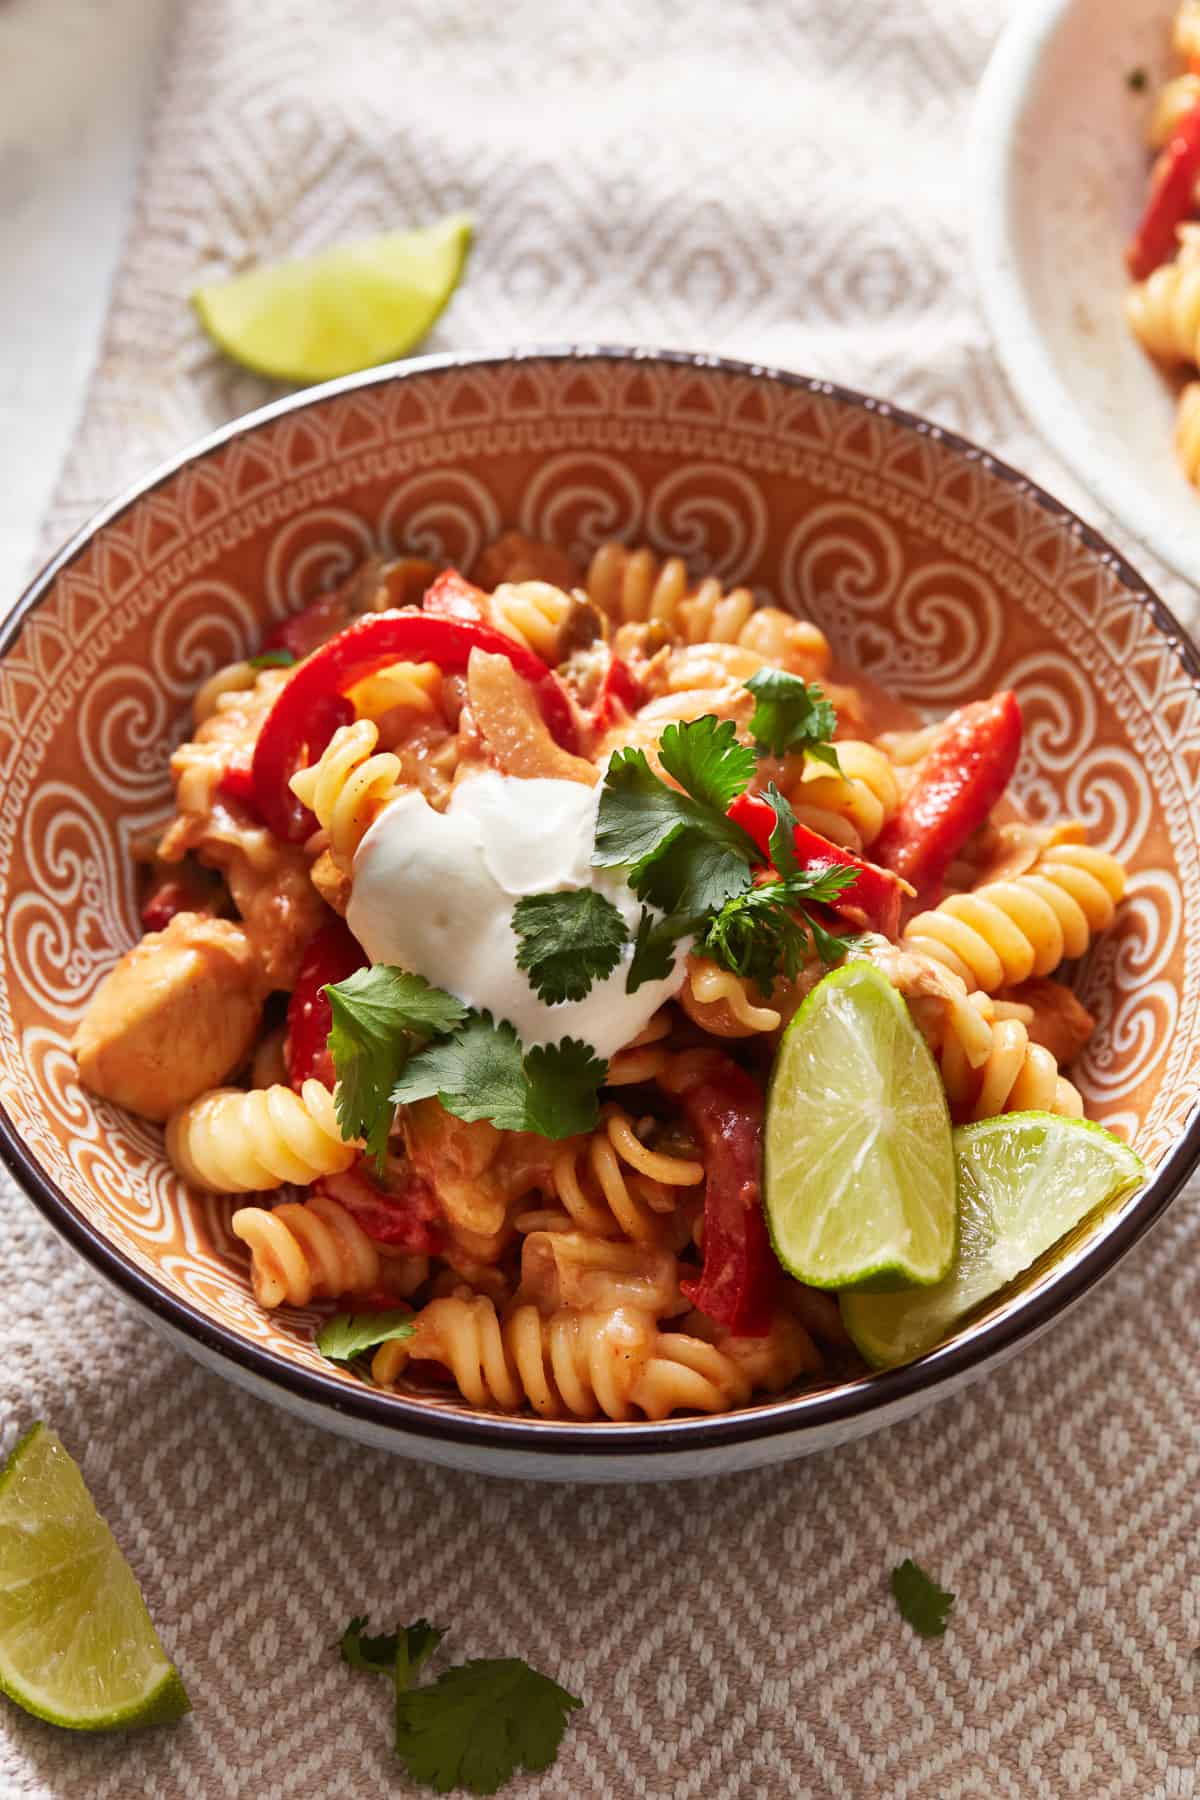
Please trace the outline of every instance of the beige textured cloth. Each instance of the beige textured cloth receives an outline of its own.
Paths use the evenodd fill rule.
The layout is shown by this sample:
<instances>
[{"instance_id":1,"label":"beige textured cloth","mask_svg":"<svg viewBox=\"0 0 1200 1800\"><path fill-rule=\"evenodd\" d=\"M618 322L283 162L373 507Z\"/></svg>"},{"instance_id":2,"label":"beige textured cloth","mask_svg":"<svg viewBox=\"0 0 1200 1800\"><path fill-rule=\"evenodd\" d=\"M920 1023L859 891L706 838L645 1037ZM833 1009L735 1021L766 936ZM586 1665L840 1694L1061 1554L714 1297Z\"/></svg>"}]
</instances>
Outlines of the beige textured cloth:
<instances>
[{"instance_id":1,"label":"beige textured cloth","mask_svg":"<svg viewBox=\"0 0 1200 1800\"><path fill-rule=\"evenodd\" d=\"M387 1693L341 1667L329 1647L353 1611L369 1611L378 1627L423 1613L451 1628L455 1654L522 1654L586 1698L553 1770L512 1790L538 1796L810 1796L812 1800L1190 1796L1198 1792L1200 1376L1200 1220L1195 1195L1181 1199L1151 1241L1032 1351L965 1395L869 1441L777 1470L685 1487L573 1491L457 1477L354 1448L249 1400L159 1343L7 1188L0 1211L2 1451L38 1416L58 1426L127 1550L195 1702L191 1720L132 1740L80 1742L2 1707L0 1794L307 1799L408 1790L390 1754ZM167 60L130 241L86 415L47 529L47 544L163 453L268 396L206 347L184 301L198 276L469 204L481 228L466 280L429 344L432 349L581 338L718 349L870 387L988 442L1072 501L1081 496L1018 416L992 357L966 269L964 156L970 95L1009 6L990 0L520 0L490 8L472 0L191 0L183 5ZM959 1595L946 1639L923 1643L895 1615L887 1574L911 1553Z\"/></svg>"}]
</instances>

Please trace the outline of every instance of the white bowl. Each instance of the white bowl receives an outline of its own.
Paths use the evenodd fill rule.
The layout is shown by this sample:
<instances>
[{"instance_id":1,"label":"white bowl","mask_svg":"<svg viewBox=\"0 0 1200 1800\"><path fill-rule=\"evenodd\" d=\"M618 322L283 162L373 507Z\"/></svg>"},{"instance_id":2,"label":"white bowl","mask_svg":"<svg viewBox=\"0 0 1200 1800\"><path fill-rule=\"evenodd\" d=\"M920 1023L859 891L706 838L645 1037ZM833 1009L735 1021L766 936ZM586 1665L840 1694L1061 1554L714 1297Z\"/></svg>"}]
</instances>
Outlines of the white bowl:
<instances>
[{"instance_id":1,"label":"white bowl","mask_svg":"<svg viewBox=\"0 0 1200 1800\"><path fill-rule=\"evenodd\" d=\"M1168 47L1173 0L1036 0L1020 9L998 44L980 89L973 118L970 178L972 246L981 301L1006 373L1021 403L1048 443L1117 521L1188 580L1200 584L1200 494L1189 484L1173 458L1174 389L1131 337L1121 308L1128 282L1121 253L1145 201L1149 166L1142 129L1156 85L1176 69ZM1147 70L1148 85L1142 94L1131 92L1126 77L1135 67Z\"/></svg>"}]
</instances>

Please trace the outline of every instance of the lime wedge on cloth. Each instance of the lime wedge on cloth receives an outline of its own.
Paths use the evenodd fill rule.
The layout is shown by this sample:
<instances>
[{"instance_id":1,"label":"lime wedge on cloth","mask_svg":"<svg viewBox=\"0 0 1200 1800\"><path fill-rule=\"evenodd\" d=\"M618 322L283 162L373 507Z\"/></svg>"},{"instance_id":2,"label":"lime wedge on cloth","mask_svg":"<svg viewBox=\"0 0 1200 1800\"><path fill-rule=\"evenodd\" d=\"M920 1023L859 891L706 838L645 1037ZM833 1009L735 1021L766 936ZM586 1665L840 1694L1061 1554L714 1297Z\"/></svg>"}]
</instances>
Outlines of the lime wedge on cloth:
<instances>
[{"instance_id":1,"label":"lime wedge on cloth","mask_svg":"<svg viewBox=\"0 0 1200 1800\"><path fill-rule=\"evenodd\" d=\"M846 1294L840 1302L844 1321L859 1350L873 1364L890 1367L921 1354L946 1338L966 1313L1005 1286L1089 1214L1139 1185L1147 1173L1137 1154L1101 1127L1088 1121L1031 1112L1001 1116L959 1128L954 1134L959 1179L960 1225L958 1254L950 1274L934 1287L894 1294Z\"/></svg>"},{"instance_id":2,"label":"lime wedge on cloth","mask_svg":"<svg viewBox=\"0 0 1200 1800\"><path fill-rule=\"evenodd\" d=\"M765 1134L764 1201L772 1242L782 1264L806 1285L839 1289L867 1282L890 1285L939 1282L952 1264L956 1231L955 1177L949 1114L939 1070L902 997L880 971L865 961L850 961L824 978L806 999L783 1037L771 1078Z\"/></svg>"},{"instance_id":3,"label":"lime wedge on cloth","mask_svg":"<svg viewBox=\"0 0 1200 1800\"><path fill-rule=\"evenodd\" d=\"M19 1442L0 1475L0 1689L26 1710L57 1725L86 1731L174 1721L190 1708L181 1679L163 1651L133 1575L107 1525L99 1515L77 1467L54 1432L39 1423Z\"/></svg>"},{"instance_id":4,"label":"lime wedge on cloth","mask_svg":"<svg viewBox=\"0 0 1200 1800\"><path fill-rule=\"evenodd\" d=\"M459 281L471 239L471 216L455 213L425 228L389 233L339 245L305 259L263 266L196 291L192 300L207 331L227 354L256 372L278 379L309 384L360 370L404 355L429 331Z\"/></svg>"}]
</instances>

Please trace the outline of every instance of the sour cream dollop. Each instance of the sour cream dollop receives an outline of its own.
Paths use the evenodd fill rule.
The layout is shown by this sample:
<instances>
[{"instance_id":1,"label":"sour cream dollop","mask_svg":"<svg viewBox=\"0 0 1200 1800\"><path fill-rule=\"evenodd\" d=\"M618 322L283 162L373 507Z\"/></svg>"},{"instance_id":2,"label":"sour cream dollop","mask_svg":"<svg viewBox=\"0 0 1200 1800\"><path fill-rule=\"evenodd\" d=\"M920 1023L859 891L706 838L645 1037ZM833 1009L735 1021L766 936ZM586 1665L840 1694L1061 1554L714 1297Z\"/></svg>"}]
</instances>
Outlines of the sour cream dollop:
<instances>
[{"instance_id":1,"label":"sour cream dollop","mask_svg":"<svg viewBox=\"0 0 1200 1800\"><path fill-rule=\"evenodd\" d=\"M355 857L347 923L371 960L414 972L471 1006L512 1024L525 1047L575 1036L589 1044L606 1060L638 1034L657 1009L682 987L689 938L677 946L671 975L626 994L625 983L641 906L619 871L594 869L591 860L601 788L559 779L519 779L485 770L456 786L445 814L436 812L415 789L401 794L383 811L365 836ZM630 938L612 975L594 984L582 1000L546 1005L517 964L518 941L512 927L512 910L521 896L591 887L611 901L628 923Z\"/></svg>"}]
</instances>

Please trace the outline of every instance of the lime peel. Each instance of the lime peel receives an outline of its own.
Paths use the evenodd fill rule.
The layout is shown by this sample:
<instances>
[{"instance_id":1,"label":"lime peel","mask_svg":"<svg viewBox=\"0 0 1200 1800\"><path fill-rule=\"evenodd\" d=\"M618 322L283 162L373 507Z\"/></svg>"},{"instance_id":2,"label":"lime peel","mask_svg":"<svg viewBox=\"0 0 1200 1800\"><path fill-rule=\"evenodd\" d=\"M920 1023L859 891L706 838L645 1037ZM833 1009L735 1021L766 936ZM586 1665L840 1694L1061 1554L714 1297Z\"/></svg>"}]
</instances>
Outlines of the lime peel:
<instances>
[{"instance_id":1,"label":"lime peel","mask_svg":"<svg viewBox=\"0 0 1200 1800\"><path fill-rule=\"evenodd\" d=\"M773 1245L782 1266L807 1285L841 1290L862 1285L933 1284L945 1277L954 1257L956 1225L955 1178L949 1112L938 1068L901 995L874 964L855 959L824 978L807 997L783 1037L771 1077L765 1134L764 1202Z\"/></svg>"},{"instance_id":2,"label":"lime peel","mask_svg":"<svg viewBox=\"0 0 1200 1800\"><path fill-rule=\"evenodd\" d=\"M171 1722L190 1710L182 1680L162 1648L135 1579L111 1531L97 1511L78 1468L55 1433L39 1422L19 1441L0 1474L0 1689L26 1711L68 1730L103 1730Z\"/></svg>"},{"instance_id":3,"label":"lime peel","mask_svg":"<svg viewBox=\"0 0 1200 1800\"><path fill-rule=\"evenodd\" d=\"M1091 1214L1122 1197L1146 1178L1146 1166L1129 1147L1095 1122L1028 1111L1001 1116L958 1128L953 1135L959 1179L960 1227L958 1257L945 1279L934 1287L894 1295L845 1294L840 1302L843 1320L859 1351L875 1366L894 1366L926 1352L947 1337L968 1315L998 1293Z\"/></svg>"},{"instance_id":4,"label":"lime peel","mask_svg":"<svg viewBox=\"0 0 1200 1800\"><path fill-rule=\"evenodd\" d=\"M454 213L426 227L382 234L334 246L307 258L262 265L227 280L198 288L191 298L202 324L220 348L244 366L273 379L308 384L344 375L404 356L427 334L457 287L470 245L474 223L468 213Z\"/></svg>"}]
</instances>

